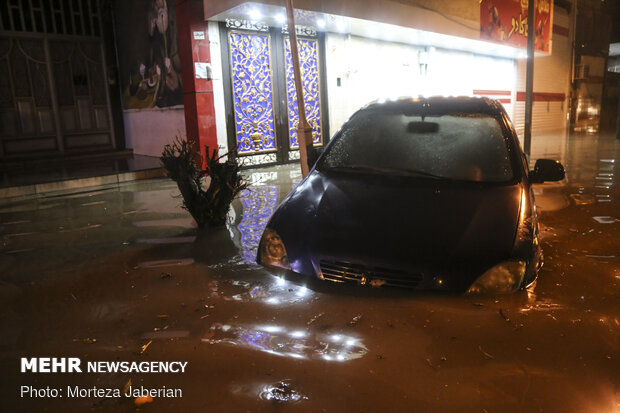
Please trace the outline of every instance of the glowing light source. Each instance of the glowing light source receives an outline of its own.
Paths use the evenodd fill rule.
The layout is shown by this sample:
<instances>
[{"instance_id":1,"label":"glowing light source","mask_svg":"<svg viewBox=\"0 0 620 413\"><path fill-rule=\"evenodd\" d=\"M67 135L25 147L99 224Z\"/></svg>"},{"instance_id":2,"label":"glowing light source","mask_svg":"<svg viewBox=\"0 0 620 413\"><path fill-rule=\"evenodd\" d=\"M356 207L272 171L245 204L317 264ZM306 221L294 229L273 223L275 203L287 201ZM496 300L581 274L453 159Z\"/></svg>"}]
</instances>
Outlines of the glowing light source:
<instances>
[{"instance_id":1,"label":"glowing light source","mask_svg":"<svg viewBox=\"0 0 620 413\"><path fill-rule=\"evenodd\" d=\"M276 21L279 23L284 23L286 20L286 18L284 14L277 14L275 17Z\"/></svg>"},{"instance_id":2,"label":"glowing light source","mask_svg":"<svg viewBox=\"0 0 620 413\"><path fill-rule=\"evenodd\" d=\"M326 24L325 20L322 19L318 19L320 20L317 20L317 24L318 28L325 28Z\"/></svg>"},{"instance_id":3,"label":"glowing light source","mask_svg":"<svg viewBox=\"0 0 620 413\"><path fill-rule=\"evenodd\" d=\"M259 20L262 18L262 14L259 10L255 9L251 9L248 14L249 14L250 19L255 20L253 21Z\"/></svg>"}]
</instances>

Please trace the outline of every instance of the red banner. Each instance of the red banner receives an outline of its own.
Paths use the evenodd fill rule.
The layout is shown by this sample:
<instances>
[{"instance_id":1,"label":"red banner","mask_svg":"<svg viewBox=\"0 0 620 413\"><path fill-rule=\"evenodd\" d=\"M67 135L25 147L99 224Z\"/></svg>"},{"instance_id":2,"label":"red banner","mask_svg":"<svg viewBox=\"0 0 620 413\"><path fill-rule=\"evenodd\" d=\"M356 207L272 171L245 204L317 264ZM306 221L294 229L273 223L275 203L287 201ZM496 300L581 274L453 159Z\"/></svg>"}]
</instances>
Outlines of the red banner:
<instances>
[{"instance_id":1,"label":"red banner","mask_svg":"<svg viewBox=\"0 0 620 413\"><path fill-rule=\"evenodd\" d=\"M484 40L489 40L510 46L526 48L527 44L528 18L528 0L480 0L480 37ZM535 50L547 53L551 53L553 19L553 0L534 0L536 5L535 22Z\"/></svg>"}]
</instances>

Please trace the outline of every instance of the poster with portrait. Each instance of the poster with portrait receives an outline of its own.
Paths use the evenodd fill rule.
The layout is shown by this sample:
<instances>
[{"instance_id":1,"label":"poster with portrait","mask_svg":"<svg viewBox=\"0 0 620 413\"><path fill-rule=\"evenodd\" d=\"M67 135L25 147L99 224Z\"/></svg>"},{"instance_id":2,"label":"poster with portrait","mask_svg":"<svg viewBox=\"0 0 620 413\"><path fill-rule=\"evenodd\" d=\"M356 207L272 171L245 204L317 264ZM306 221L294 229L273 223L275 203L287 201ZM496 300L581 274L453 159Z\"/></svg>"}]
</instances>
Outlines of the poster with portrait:
<instances>
[{"instance_id":1,"label":"poster with portrait","mask_svg":"<svg viewBox=\"0 0 620 413\"><path fill-rule=\"evenodd\" d=\"M504 44L510 46L523 48L527 47L528 17L528 0L480 0L480 38ZM535 50L551 54L553 18L553 2L549 0L534 0L536 9L535 20Z\"/></svg>"},{"instance_id":2,"label":"poster with portrait","mask_svg":"<svg viewBox=\"0 0 620 413\"><path fill-rule=\"evenodd\" d=\"M173 0L134 0L132 1L117 1L115 6L116 26L116 39L118 51L124 109L140 109L183 105L183 98L180 71L180 60L178 52L176 19Z\"/></svg>"}]
</instances>

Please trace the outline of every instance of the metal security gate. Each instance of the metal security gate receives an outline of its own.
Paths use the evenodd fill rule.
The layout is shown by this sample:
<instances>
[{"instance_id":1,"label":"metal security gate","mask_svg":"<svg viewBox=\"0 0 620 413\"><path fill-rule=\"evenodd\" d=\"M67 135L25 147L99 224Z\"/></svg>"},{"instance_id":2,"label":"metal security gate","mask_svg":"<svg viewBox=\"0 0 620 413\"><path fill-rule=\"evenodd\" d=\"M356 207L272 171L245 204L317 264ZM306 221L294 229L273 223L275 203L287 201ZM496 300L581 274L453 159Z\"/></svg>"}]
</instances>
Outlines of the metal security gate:
<instances>
[{"instance_id":1,"label":"metal security gate","mask_svg":"<svg viewBox=\"0 0 620 413\"><path fill-rule=\"evenodd\" d=\"M3 158L32 157L48 154L57 154L112 149L114 144L101 35L101 23L98 0L73 0L10 0L0 3L0 154Z\"/></svg>"},{"instance_id":2,"label":"metal security gate","mask_svg":"<svg viewBox=\"0 0 620 413\"><path fill-rule=\"evenodd\" d=\"M297 139L298 113L289 38L285 28L276 30L258 23L228 20L226 24L227 30L222 30L222 49L224 61L225 87L230 89L225 93L228 118L229 146L236 146L240 162L245 165L254 165L282 163L299 158L299 145ZM324 86L321 80L321 44L316 31L297 27L304 96L308 121L312 127L314 146L323 146L325 117L327 112L323 107Z\"/></svg>"}]
</instances>

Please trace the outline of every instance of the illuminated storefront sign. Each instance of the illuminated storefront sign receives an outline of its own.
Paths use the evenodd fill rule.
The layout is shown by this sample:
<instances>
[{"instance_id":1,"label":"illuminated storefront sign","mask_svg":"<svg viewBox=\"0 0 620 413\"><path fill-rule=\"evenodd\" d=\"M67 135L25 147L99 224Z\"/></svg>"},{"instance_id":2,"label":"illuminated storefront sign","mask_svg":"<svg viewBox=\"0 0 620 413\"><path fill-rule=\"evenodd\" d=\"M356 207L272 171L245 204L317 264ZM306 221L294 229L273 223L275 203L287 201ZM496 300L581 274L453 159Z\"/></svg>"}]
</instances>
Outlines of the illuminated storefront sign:
<instances>
[{"instance_id":1,"label":"illuminated storefront sign","mask_svg":"<svg viewBox=\"0 0 620 413\"><path fill-rule=\"evenodd\" d=\"M528 18L528 0L480 0L480 35L481 39L494 41L511 46L525 48L527 44ZM535 50L551 54L553 18L552 0L536 0L535 33Z\"/></svg>"}]
</instances>

